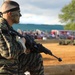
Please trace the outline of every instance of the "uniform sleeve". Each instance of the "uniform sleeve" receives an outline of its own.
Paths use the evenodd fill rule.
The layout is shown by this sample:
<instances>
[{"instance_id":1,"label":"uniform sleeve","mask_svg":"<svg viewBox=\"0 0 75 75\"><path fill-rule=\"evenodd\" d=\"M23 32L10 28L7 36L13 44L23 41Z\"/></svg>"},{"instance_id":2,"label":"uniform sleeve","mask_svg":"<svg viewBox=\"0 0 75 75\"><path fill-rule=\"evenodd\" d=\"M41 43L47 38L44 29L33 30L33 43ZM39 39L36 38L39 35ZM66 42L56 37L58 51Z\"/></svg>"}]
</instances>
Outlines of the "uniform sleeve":
<instances>
[{"instance_id":1,"label":"uniform sleeve","mask_svg":"<svg viewBox=\"0 0 75 75\"><path fill-rule=\"evenodd\" d=\"M9 57L9 53L8 48L4 39L1 33L0 34L0 52L1 56L5 57L5 58Z\"/></svg>"},{"instance_id":2,"label":"uniform sleeve","mask_svg":"<svg viewBox=\"0 0 75 75\"><path fill-rule=\"evenodd\" d=\"M20 42L16 41L16 38L15 37L10 35L11 34L4 34L0 33L0 52L1 56L7 59L15 58L15 59L24 52L23 48Z\"/></svg>"}]
</instances>

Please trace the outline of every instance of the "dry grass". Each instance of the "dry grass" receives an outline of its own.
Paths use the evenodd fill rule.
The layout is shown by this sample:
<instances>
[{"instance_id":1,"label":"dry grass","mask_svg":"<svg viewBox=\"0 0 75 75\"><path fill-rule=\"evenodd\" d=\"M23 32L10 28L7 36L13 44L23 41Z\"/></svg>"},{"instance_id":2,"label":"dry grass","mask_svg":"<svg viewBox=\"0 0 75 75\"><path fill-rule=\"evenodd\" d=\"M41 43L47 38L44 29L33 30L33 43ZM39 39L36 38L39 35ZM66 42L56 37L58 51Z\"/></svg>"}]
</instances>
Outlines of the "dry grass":
<instances>
[{"instance_id":1,"label":"dry grass","mask_svg":"<svg viewBox=\"0 0 75 75\"><path fill-rule=\"evenodd\" d=\"M44 62L45 70L45 75L75 75L75 45L60 45L57 43L46 43L42 45L44 46L50 50L52 51L52 53L58 57L61 57L62 58L62 62L60 62L55 58L49 55L47 55L43 53L42 54Z\"/></svg>"}]
</instances>

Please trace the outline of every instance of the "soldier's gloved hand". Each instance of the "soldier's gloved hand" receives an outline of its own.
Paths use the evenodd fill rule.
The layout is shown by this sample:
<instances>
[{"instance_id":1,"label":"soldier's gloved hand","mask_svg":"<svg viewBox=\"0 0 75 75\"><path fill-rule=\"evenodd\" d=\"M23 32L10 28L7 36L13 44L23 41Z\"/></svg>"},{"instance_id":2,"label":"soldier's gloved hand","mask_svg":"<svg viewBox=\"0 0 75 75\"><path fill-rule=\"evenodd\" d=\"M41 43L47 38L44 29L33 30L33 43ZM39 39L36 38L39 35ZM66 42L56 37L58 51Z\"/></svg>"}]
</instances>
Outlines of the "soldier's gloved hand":
<instances>
[{"instance_id":1,"label":"soldier's gloved hand","mask_svg":"<svg viewBox=\"0 0 75 75\"><path fill-rule=\"evenodd\" d=\"M26 42L25 38L22 38L18 37L18 40L22 45L24 49L24 53L26 54L26 48L25 44ZM23 34L23 32L19 29L16 31L19 32L22 36Z\"/></svg>"},{"instance_id":2,"label":"soldier's gloved hand","mask_svg":"<svg viewBox=\"0 0 75 75\"><path fill-rule=\"evenodd\" d=\"M17 41L21 42L22 46L23 44L24 52L25 54L29 54L30 53L30 49L27 49L25 45L26 41L25 38L19 38L19 40Z\"/></svg>"},{"instance_id":3,"label":"soldier's gloved hand","mask_svg":"<svg viewBox=\"0 0 75 75\"><path fill-rule=\"evenodd\" d=\"M24 49L24 53L26 53L26 49L25 42L26 42L25 38L19 38L18 40L22 45Z\"/></svg>"},{"instance_id":4,"label":"soldier's gloved hand","mask_svg":"<svg viewBox=\"0 0 75 75\"><path fill-rule=\"evenodd\" d=\"M18 37L20 43L21 42L22 43L24 50L25 55L26 54L29 54L30 52L30 50L26 48L25 44L26 42L25 38L22 38ZM20 33L20 34L24 35L23 31L22 31L19 29L16 31Z\"/></svg>"}]
</instances>

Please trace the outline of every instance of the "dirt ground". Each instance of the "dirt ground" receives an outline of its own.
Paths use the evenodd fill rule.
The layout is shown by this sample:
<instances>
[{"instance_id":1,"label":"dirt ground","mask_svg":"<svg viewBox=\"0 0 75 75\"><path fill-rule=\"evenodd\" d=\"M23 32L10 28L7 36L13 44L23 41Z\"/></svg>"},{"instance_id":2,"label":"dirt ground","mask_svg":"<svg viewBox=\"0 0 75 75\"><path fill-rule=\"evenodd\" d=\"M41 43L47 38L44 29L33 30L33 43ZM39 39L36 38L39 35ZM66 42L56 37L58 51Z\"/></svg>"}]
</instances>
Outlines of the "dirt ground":
<instances>
[{"instance_id":1,"label":"dirt ground","mask_svg":"<svg viewBox=\"0 0 75 75\"><path fill-rule=\"evenodd\" d=\"M55 57L42 53L44 66L45 71L45 75L75 75L75 45L60 45L57 43L43 43L45 44L41 44L44 46L50 50L51 50L54 55L63 59L62 60L60 63Z\"/></svg>"}]
</instances>

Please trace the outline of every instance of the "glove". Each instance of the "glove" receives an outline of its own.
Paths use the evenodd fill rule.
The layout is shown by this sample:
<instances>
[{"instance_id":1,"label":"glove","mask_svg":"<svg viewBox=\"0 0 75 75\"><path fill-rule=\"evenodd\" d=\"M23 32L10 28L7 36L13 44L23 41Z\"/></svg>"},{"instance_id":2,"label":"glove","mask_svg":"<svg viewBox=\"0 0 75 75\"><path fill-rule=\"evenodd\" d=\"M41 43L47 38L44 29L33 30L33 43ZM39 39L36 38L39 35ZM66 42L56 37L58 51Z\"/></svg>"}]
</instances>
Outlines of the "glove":
<instances>
[{"instance_id":1,"label":"glove","mask_svg":"<svg viewBox=\"0 0 75 75\"><path fill-rule=\"evenodd\" d=\"M26 48L25 44L26 42L25 38L21 38L17 36L18 41L21 43L24 49L24 53L26 54ZM21 34L23 34L23 32L19 29L16 31L19 32Z\"/></svg>"},{"instance_id":2,"label":"glove","mask_svg":"<svg viewBox=\"0 0 75 75\"><path fill-rule=\"evenodd\" d=\"M25 42L25 38L19 38L18 41L22 44L24 51L25 55L26 53L26 49Z\"/></svg>"}]
</instances>

